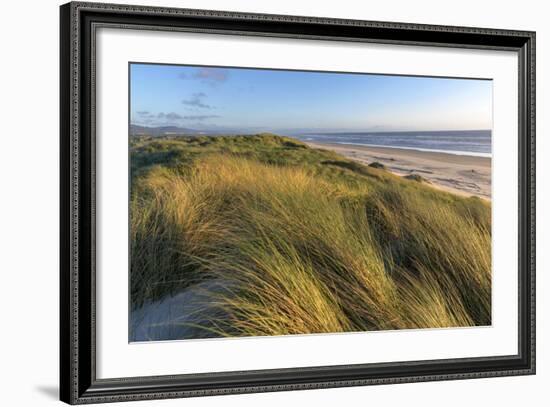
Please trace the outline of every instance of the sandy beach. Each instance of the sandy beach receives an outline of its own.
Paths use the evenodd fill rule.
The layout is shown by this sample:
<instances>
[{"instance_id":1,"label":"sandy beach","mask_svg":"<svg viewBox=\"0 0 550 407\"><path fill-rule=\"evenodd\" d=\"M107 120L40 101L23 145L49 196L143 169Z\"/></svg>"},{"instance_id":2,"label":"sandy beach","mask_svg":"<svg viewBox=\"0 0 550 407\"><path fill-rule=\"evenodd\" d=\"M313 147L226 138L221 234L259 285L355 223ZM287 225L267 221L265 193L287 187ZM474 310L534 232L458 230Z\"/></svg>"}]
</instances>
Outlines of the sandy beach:
<instances>
[{"instance_id":1,"label":"sandy beach","mask_svg":"<svg viewBox=\"0 0 550 407\"><path fill-rule=\"evenodd\" d=\"M308 143L311 147L334 151L350 159L366 164L377 162L384 164L388 170L400 176L417 174L428 180L434 187L465 196L477 196L486 200L491 200L491 158L412 150L406 149L321 143Z\"/></svg>"}]
</instances>

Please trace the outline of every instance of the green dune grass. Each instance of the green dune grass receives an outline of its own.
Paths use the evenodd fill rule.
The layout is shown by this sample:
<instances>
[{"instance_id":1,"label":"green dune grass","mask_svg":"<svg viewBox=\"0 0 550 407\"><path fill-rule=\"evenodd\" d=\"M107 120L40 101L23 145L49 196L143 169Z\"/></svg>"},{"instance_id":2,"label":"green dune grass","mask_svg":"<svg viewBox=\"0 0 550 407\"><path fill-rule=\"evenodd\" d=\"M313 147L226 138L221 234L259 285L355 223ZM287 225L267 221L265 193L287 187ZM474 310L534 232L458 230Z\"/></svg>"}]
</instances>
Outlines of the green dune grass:
<instances>
[{"instance_id":1,"label":"green dune grass","mask_svg":"<svg viewBox=\"0 0 550 407\"><path fill-rule=\"evenodd\" d=\"M294 139L267 134L253 136L213 137L131 138L131 298L132 308L182 292L210 280L220 282L228 289L210 292L196 337L274 335L486 325L491 324L491 204L476 198L465 198L437 190L423 183L398 177L377 166L365 166L328 151L313 149Z\"/></svg>"}]
</instances>

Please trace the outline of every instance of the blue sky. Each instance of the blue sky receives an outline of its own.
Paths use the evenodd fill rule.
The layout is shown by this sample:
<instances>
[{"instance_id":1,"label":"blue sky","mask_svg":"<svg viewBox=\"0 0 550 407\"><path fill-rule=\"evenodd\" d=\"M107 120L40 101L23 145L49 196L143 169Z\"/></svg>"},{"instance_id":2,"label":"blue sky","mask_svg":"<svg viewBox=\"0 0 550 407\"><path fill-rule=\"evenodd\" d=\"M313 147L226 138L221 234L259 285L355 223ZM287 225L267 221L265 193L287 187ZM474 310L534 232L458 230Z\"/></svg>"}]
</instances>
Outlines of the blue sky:
<instances>
[{"instance_id":1,"label":"blue sky","mask_svg":"<svg viewBox=\"0 0 550 407\"><path fill-rule=\"evenodd\" d=\"M391 131L492 129L492 80L459 79L317 72L165 65L131 64L131 123L146 126L159 126L172 125L206 131L241 132L269 131L287 133L326 131Z\"/></svg>"}]
</instances>

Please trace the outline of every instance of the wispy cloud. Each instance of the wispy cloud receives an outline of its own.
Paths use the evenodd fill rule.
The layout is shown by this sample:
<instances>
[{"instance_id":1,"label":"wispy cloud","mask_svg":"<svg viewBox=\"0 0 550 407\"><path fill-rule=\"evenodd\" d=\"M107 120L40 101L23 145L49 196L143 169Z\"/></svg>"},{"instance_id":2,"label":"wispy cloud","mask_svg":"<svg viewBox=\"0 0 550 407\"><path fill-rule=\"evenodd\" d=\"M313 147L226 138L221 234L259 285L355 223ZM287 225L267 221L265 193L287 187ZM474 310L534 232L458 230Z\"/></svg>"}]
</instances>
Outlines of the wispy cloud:
<instances>
[{"instance_id":1,"label":"wispy cloud","mask_svg":"<svg viewBox=\"0 0 550 407\"><path fill-rule=\"evenodd\" d=\"M170 112L168 113L160 112L162 113L158 113L157 117L158 119L177 120L181 120L183 117L180 115L174 112Z\"/></svg>"},{"instance_id":2,"label":"wispy cloud","mask_svg":"<svg viewBox=\"0 0 550 407\"><path fill-rule=\"evenodd\" d=\"M174 112L158 112L158 113L147 111L135 111L135 118L131 120L133 124L156 126L175 125L179 126L185 124L185 122L190 122L201 123L208 120L222 117L223 116L212 114L193 114L185 115Z\"/></svg>"},{"instance_id":3,"label":"wispy cloud","mask_svg":"<svg viewBox=\"0 0 550 407\"><path fill-rule=\"evenodd\" d=\"M224 82L228 79L228 74L227 70L218 68L200 68L194 73L193 77L198 80L216 82Z\"/></svg>"},{"instance_id":4,"label":"wispy cloud","mask_svg":"<svg viewBox=\"0 0 550 407\"><path fill-rule=\"evenodd\" d=\"M183 119L188 120L200 121L217 118L218 118L222 117L218 115L186 115L188 116L184 116Z\"/></svg>"},{"instance_id":5,"label":"wispy cloud","mask_svg":"<svg viewBox=\"0 0 550 407\"><path fill-rule=\"evenodd\" d=\"M221 68L204 67L196 69L196 71L191 74L184 72L182 72L177 76L181 79L188 80L186 79L198 80L202 82L207 83L211 85L215 85L227 81L229 74L228 70Z\"/></svg>"},{"instance_id":6,"label":"wispy cloud","mask_svg":"<svg viewBox=\"0 0 550 407\"><path fill-rule=\"evenodd\" d=\"M163 112L155 113L148 111L137 111L133 120L132 118L132 123L138 124L149 125L159 125L176 124L184 119L183 116L175 112Z\"/></svg>"},{"instance_id":7,"label":"wispy cloud","mask_svg":"<svg viewBox=\"0 0 550 407\"><path fill-rule=\"evenodd\" d=\"M205 101L204 100L207 96L206 94L202 92L197 92L199 93L193 93L189 99L182 100L182 103L185 105L197 108L207 109L211 109L213 107L203 102Z\"/></svg>"}]
</instances>

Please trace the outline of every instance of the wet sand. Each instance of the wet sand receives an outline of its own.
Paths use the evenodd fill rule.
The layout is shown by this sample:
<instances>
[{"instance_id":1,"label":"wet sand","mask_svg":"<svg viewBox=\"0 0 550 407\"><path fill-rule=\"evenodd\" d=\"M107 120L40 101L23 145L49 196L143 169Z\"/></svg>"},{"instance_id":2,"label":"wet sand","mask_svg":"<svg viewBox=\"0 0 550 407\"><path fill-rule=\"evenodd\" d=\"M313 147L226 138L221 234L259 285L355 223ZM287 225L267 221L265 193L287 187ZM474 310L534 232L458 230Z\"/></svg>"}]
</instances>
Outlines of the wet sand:
<instances>
[{"instance_id":1,"label":"wet sand","mask_svg":"<svg viewBox=\"0 0 550 407\"><path fill-rule=\"evenodd\" d=\"M313 148L319 148L334 151L348 158L364 164L369 164L373 162L378 162L384 164L388 170L400 176L415 174L419 175L428 180L433 187L464 196L476 196L491 200L491 158L422 151L394 148L364 146L323 143L306 143Z\"/></svg>"}]
</instances>

